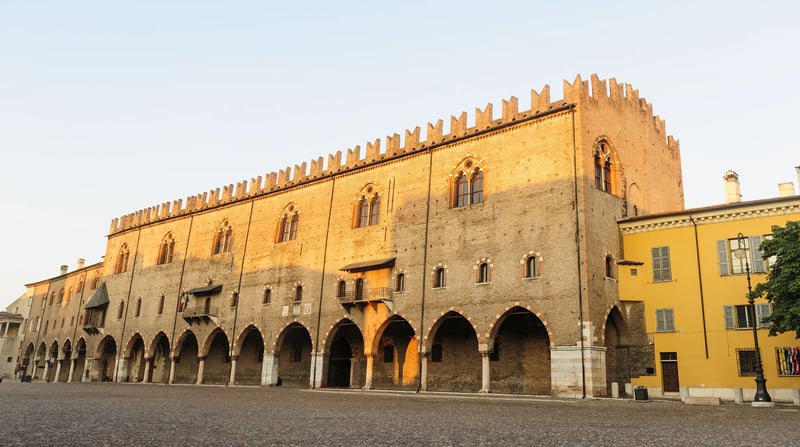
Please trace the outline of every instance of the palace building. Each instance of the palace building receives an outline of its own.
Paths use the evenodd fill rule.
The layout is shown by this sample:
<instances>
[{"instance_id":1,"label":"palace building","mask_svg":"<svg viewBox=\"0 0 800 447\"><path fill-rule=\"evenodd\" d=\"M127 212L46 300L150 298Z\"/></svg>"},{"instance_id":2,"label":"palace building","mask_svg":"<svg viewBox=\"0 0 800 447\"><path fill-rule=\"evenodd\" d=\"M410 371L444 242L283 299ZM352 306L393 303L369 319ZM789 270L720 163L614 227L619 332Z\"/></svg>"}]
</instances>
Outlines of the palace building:
<instances>
[{"instance_id":1,"label":"palace building","mask_svg":"<svg viewBox=\"0 0 800 447\"><path fill-rule=\"evenodd\" d=\"M29 284L31 303L30 323L25 331L20 363L26 374L42 380L65 382L95 381L339 387L518 393L583 397L608 395L611 382L629 382L655 366L653 347L647 336L645 309L640 297L621 302L617 281L622 254L618 219L680 211L684 206L679 145L632 86L594 77L563 83L563 99L551 100L549 86L531 93L531 109L519 111L517 98L504 99L498 112L491 105L452 117L446 130L443 120L397 134L286 169L195 196L147 208L111 221L104 261Z\"/></svg>"}]
</instances>

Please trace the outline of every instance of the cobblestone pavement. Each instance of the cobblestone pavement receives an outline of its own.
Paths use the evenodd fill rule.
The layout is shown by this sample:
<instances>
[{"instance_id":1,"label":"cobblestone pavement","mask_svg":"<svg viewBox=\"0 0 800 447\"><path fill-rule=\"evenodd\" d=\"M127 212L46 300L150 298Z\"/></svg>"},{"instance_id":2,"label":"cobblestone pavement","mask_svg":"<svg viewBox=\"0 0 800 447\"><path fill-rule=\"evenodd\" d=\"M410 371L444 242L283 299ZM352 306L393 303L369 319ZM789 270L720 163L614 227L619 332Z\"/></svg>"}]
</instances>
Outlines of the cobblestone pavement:
<instances>
[{"instance_id":1,"label":"cobblestone pavement","mask_svg":"<svg viewBox=\"0 0 800 447\"><path fill-rule=\"evenodd\" d=\"M90 446L207 445L222 446L261 445L313 446L396 445L570 445L636 446L689 445L798 445L800 421L800 406L781 405L766 409L728 403L720 406L689 406L675 401L587 400L480 395L313 390L283 387L275 388L123 384L0 383L0 446Z\"/></svg>"}]
</instances>

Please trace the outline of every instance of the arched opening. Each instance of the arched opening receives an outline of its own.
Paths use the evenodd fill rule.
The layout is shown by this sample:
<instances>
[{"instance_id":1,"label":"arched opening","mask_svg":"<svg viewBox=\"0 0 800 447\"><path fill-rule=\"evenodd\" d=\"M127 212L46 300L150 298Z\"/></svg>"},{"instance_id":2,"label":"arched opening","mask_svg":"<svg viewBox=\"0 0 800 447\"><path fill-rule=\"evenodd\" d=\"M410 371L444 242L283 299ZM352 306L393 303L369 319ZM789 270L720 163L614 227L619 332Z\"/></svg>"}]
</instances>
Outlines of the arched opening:
<instances>
[{"instance_id":1,"label":"arched opening","mask_svg":"<svg viewBox=\"0 0 800 447\"><path fill-rule=\"evenodd\" d=\"M47 349L46 345L43 341L39 346L37 350L34 359L33 371L32 369L31 374L35 379L40 379L44 378L45 361Z\"/></svg>"},{"instance_id":2,"label":"arched opening","mask_svg":"<svg viewBox=\"0 0 800 447\"><path fill-rule=\"evenodd\" d=\"M31 365L34 355L34 345L31 343L29 343L26 348L22 357L21 362L21 377L32 374L33 366Z\"/></svg>"},{"instance_id":3,"label":"arched opening","mask_svg":"<svg viewBox=\"0 0 800 447\"><path fill-rule=\"evenodd\" d=\"M550 342L546 328L541 320L529 310L519 307L514 307L506 312L495 326L497 328L493 338L490 360L491 382L490 386L492 391L502 393L547 394L551 393Z\"/></svg>"},{"instance_id":4,"label":"arched opening","mask_svg":"<svg viewBox=\"0 0 800 447\"><path fill-rule=\"evenodd\" d=\"M359 388L364 385L365 377L363 336L358 327L351 320L342 320L336 326L331 334L328 351L327 387L342 387Z\"/></svg>"},{"instance_id":5,"label":"arched opening","mask_svg":"<svg viewBox=\"0 0 800 447\"><path fill-rule=\"evenodd\" d=\"M413 328L405 319L399 316L393 316L385 324L383 331L378 333L373 366L373 387L378 388L400 388L411 389L417 387L418 375L418 342Z\"/></svg>"},{"instance_id":6,"label":"arched opening","mask_svg":"<svg viewBox=\"0 0 800 447\"><path fill-rule=\"evenodd\" d=\"M627 331L625 322L618 308L614 307L609 313L605 326L604 337L606 350L605 354L607 394L610 395L612 388L611 383L616 382L620 384L620 390L624 390L624 384L630 382L631 370L631 366L627 344Z\"/></svg>"},{"instance_id":7,"label":"arched opening","mask_svg":"<svg viewBox=\"0 0 800 447\"><path fill-rule=\"evenodd\" d=\"M76 344L75 350L77 354L75 357L75 367L71 381L74 382L80 381L83 376L84 378L84 371L86 367L86 343L84 339L80 338Z\"/></svg>"},{"instance_id":8,"label":"arched opening","mask_svg":"<svg viewBox=\"0 0 800 447\"><path fill-rule=\"evenodd\" d=\"M162 332L157 335L154 343L151 349L152 353L151 369L150 374L150 381L153 383L167 383L169 379L169 371L170 367L169 356L169 342L165 334Z\"/></svg>"},{"instance_id":9,"label":"arched opening","mask_svg":"<svg viewBox=\"0 0 800 447\"><path fill-rule=\"evenodd\" d=\"M293 323L284 330L277 347L278 375L279 380L283 385L304 386L308 386L310 378L311 355L312 345L311 338L306 328L298 323Z\"/></svg>"},{"instance_id":10,"label":"arched opening","mask_svg":"<svg viewBox=\"0 0 800 447\"><path fill-rule=\"evenodd\" d=\"M218 330L211 334L211 340L206 357L202 382L206 384L211 384L222 385L227 384L229 378L231 365L230 360L229 341L224 331Z\"/></svg>"},{"instance_id":11,"label":"arched opening","mask_svg":"<svg viewBox=\"0 0 800 447\"><path fill-rule=\"evenodd\" d=\"M57 341L54 341L51 346L48 363L49 363L49 367L47 375L44 379L48 382L52 382L56 380L56 365L58 364L59 352L59 346Z\"/></svg>"},{"instance_id":12,"label":"arched opening","mask_svg":"<svg viewBox=\"0 0 800 447\"><path fill-rule=\"evenodd\" d=\"M112 337L109 336L104 338L99 347L99 359L97 359L98 365L97 373L91 379L106 382L113 381L117 348L116 343Z\"/></svg>"},{"instance_id":13,"label":"arched opening","mask_svg":"<svg viewBox=\"0 0 800 447\"><path fill-rule=\"evenodd\" d=\"M235 374L235 383L239 385L261 385L262 368L264 355L264 341L258 329L251 325L245 330L245 334L242 338L240 344L241 347L237 359L237 364Z\"/></svg>"},{"instance_id":14,"label":"arched opening","mask_svg":"<svg viewBox=\"0 0 800 447\"><path fill-rule=\"evenodd\" d=\"M448 391L477 392L481 387L481 361L476 333L470 322L459 313L451 311L444 315L435 326L428 358L428 369L427 386L428 390Z\"/></svg>"},{"instance_id":15,"label":"arched opening","mask_svg":"<svg viewBox=\"0 0 800 447\"><path fill-rule=\"evenodd\" d=\"M143 380L145 363L144 354L144 343L141 337L137 333L132 341L130 350L130 354L126 360L128 365L127 377L123 378L125 382L139 382Z\"/></svg>"},{"instance_id":16,"label":"arched opening","mask_svg":"<svg viewBox=\"0 0 800 447\"><path fill-rule=\"evenodd\" d=\"M59 360L61 366L57 380L59 382L67 382L69 379L69 373L71 361L72 353L72 346L70 340L66 340L62 349L63 356L61 356L62 360Z\"/></svg>"},{"instance_id":17,"label":"arched opening","mask_svg":"<svg viewBox=\"0 0 800 447\"><path fill-rule=\"evenodd\" d=\"M199 363L198 356L198 346L196 336L190 331L184 334L183 338L180 342L180 347L177 355L175 359L176 365L173 383L186 383L191 384L196 383Z\"/></svg>"}]
</instances>

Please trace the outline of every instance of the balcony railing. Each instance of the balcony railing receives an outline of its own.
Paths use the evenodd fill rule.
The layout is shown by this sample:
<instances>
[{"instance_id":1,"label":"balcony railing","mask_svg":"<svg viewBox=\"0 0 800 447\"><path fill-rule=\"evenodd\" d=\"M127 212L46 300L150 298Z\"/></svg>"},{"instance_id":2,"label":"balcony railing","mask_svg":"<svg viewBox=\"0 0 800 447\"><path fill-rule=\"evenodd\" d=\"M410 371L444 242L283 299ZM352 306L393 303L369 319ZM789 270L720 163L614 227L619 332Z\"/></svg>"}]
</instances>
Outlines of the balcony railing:
<instances>
[{"instance_id":1,"label":"balcony railing","mask_svg":"<svg viewBox=\"0 0 800 447\"><path fill-rule=\"evenodd\" d=\"M386 287L382 287L380 288L376 288L364 289L360 291L348 291L344 293L344 295L338 297L340 304L350 304L387 301L392 300L393 294L393 289Z\"/></svg>"},{"instance_id":2,"label":"balcony railing","mask_svg":"<svg viewBox=\"0 0 800 447\"><path fill-rule=\"evenodd\" d=\"M191 320L200 320L209 319L218 316L218 307L214 306L191 306L193 307L188 307L181 312L181 316L188 322L191 322Z\"/></svg>"}]
</instances>

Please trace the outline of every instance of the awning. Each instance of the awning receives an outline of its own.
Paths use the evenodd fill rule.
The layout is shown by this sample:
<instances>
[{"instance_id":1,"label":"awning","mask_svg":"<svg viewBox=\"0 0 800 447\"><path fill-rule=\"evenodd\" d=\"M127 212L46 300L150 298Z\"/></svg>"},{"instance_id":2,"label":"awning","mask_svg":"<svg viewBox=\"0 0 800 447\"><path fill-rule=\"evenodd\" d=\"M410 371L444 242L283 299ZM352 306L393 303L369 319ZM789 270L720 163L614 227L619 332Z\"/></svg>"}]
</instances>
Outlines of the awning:
<instances>
[{"instance_id":1,"label":"awning","mask_svg":"<svg viewBox=\"0 0 800 447\"><path fill-rule=\"evenodd\" d=\"M350 273L354 273L381 269L390 268L394 267L396 258L392 257L387 259L354 263L341 268L338 270Z\"/></svg>"},{"instance_id":2,"label":"awning","mask_svg":"<svg viewBox=\"0 0 800 447\"><path fill-rule=\"evenodd\" d=\"M106 285L105 283L102 283L97 290L92 296L84 307L87 309L91 309L99 307L108 304L109 300Z\"/></svg>"},{"instance_id":3,"label":"awning","mask_svg":"<svg viewBox=\"0 0 800 447\"><path fill-rule=\"evenodd\" d=\"M203 296L214 295L220 293L222 286L221 284L217 285L210 284L206 286L195 288L187 291L186 294L191 294L197 296Z\"/></svg>"}]
</instances>

